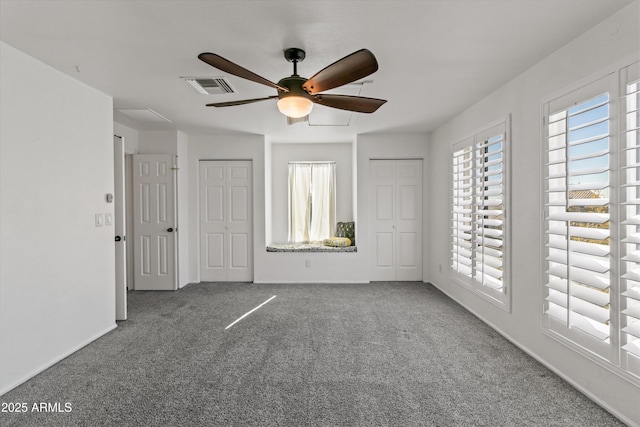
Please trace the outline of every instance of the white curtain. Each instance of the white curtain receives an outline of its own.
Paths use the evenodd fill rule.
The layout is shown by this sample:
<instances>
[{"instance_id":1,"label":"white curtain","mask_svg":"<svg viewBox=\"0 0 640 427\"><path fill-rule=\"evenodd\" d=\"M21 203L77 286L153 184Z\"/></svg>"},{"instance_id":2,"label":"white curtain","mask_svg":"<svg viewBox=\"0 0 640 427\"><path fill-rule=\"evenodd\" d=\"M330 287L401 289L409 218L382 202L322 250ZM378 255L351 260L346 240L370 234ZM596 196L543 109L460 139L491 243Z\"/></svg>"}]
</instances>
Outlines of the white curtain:
<instances>
[{"instance_id":1,"label":"white curtain","mask_svg":"<svg viewBox=\"0 0 640 427\"><path fill-rule=\"evenodd\" d=\"M311 216L309 236L309 240L314 241L321 240L335 235L335 218L336 214L335 203L335 163L312 164L311 211Z\"/></svg>"},{"instance_id":2,"label":"white curtain","mask_svg":"<svg viewBox=\"0 0 640 427\"><path fill-rule=\"evenodd\" d=\"M335 231L335 221L336 213L335 202L336 196L335 163L289 163L289 202L288 217L289 223L288 238L289 242L304 242L321 240L333 236Z\"/></svg>"},{"instance_id":3,"label":"white curtain","mask_svg":"<svg viewBox=\"0 0 640 427\"><path fill-rule=\"evenodd\" d=\"M310 196L311 176L311 164L289 164L289 197L288 222L289 226L288 233L288 242L301 242L309 240L309 227L311 211L310 206L311 200Z\"/></svg>"}]
</instances>

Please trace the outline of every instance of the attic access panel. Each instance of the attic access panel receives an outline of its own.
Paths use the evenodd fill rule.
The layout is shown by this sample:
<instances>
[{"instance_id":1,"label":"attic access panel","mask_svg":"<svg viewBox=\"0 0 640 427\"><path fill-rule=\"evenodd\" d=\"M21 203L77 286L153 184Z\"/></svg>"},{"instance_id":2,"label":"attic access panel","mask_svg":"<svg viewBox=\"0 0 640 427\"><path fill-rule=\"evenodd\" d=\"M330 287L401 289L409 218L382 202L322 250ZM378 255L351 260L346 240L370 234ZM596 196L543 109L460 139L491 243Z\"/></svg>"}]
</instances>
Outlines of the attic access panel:
<instances>
[{"instance_id":1,"label":"attic access panel","mask_svg":"<svg viewBox=\"0 0 640 427\"><path fill-rule=\"evenodd\" d=\"M155 111L151 109L118 109L117 111L137 121L142 122L160 123L167 122L171 123L171 121L165 117Z\"/></svg>"}]
</instances>

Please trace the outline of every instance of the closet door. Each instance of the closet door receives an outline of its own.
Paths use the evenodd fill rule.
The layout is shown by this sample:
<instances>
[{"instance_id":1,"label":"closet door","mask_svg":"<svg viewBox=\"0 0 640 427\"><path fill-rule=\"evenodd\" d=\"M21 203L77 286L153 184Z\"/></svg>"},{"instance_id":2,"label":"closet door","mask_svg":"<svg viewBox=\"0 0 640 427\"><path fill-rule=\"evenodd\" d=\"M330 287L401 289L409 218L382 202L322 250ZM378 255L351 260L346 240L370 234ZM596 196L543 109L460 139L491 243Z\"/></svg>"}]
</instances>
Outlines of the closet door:
<instances>
[{"instance_id":1,"label":"closet door","mask_svg":"<svg viewBox=\"0 0 640 427\"><path fill-rule=\"evenodd\" d=\"M200 161L200 281L253 281L253 269L252 208L251 161Z\"/></svg>"},{"instance_id":2,"label":"closet door","mask_svg":"<svg viewBox=\"0 0 640 427\"><path fill-rule=\"evenodd\" d=\"M422 160L370 160L371 183L370 190L371 213L370 220L372 233L371 238L373 249L371 280L378 281L389 281L393 280L408 281L422 280Z\"/></svg>"}]
</instances>

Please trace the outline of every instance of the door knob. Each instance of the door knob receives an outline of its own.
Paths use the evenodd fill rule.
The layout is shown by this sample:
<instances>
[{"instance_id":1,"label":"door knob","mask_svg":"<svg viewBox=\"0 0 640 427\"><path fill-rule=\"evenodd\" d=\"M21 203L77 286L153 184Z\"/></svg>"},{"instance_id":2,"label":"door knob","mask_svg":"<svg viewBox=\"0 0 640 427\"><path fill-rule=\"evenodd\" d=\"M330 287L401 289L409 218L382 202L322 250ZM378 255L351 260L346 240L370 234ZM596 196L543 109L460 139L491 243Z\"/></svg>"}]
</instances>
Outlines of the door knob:
<instances>
[{"instance_id":1,"label":"door knob","mask_svg":"<svg viewBox=\"0 0 640 427\"><path fill-rule=\"evenodd\" d=\"M165 231L169 232L173 232L173 228L169 228Z\"/></svg>"},{"instance_id":2,"label":"door knob","mask_svg":"<svg viewBox=\"0 0 640 427\"><path fill-rule=\"evenodd\" d=\"M122 240L120 236L115 236L115 241L118 242Z\"/></svg>"}]
</instances>

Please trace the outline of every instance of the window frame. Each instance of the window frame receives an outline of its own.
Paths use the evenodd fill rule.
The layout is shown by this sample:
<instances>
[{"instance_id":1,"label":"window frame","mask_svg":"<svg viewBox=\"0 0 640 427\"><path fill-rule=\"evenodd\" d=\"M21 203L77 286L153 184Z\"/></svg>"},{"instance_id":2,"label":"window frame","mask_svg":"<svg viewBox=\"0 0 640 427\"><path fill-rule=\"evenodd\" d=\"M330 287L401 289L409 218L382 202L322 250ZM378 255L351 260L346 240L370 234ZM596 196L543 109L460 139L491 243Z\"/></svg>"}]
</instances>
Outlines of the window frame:
<instances>
[{"instance_id":1,"label":"window frame","mask_svg":"<svg viewBox=\"0 0 640 427\"><path fill-rule=\"evenodd\" d=\"M450 234L450 260L449 264L450 280L506 311L511 313L510 250L511 246L510 229L510 157L511 135L511 118L509 114L474 131L472 135L460 140L451 146L451 150L449 166L450 188L450 221L449 226ZM455 205L454 158L457 152L469 148L472 154L479 148L477 144L483 144L490 139L496 136L498 132L502 134L502 159L501 163L502 171L502 237L502 291L495 290L488 286L483 284L471 275L460 273L452 265L455 251L454 236L460 229L455 227ZM471 206L475 206L476 190L480 186L472 184ZM474 259L477 253L476 249L485 245L475 245L471 249L470 259ZM471 224L473 240L475 240L476 235L473 229L478 225L477 221L472 219ZM486 175L477 176L473 174L469 178L472 182L479 178L486 177ZM475 215L476 209L472 208L471 216ZM477 158L473 156L469 161L474 162ZM472 164L471 171L476 168Z\"/></svg>"},{"instance_id":2,"label":"window frame","mask_svg":"<svg viewBox=\"0 0 640 427\"><path fill-rule=\"evenodd\" d=\"M563 170L568 170L570 161L567 154L572 147L567 140L561 148L564 152L563 160L552 165L545 156L546 151L558 151L558 148L550 149L548 144L551 137L549 133L550 123L548 118L564 113L565 129L554 136L564 135L567 139L570 131L568 123L572 107L589 102L606 94L608 98L607 138L608 174L608 188L610 194L608 208L609 238L612 243L616 238L615 230L617 223L616 201L615 194L616 186L614 157L617 150L616 135L617 126L615 108L616 95L612 79L615 74L611 73L570 91L543 104L543 152L542 171L544 213L543 220L543 247L547 247L542 258L546 262L542 270L544 275L543 300L544 324L546 328L603 357L608 357L610 345L604 341L614 339L613 333L615 320L610 314L614 312L611 307L612 300L611 295L615 292L616 286L615 266L614 262L616 258L615 247L611 242L608 246L608 259L609 265L606 272L608 280L609 330L605 340L600 341L588 333L567 325L571 323L569 319L572 315L580 315L579 311L572 307L576 297L570 296L575 292L568 289L564 292L569 300L564 310L568 313L565 322L548 313L551 295L557 293L545 278L549 276L557 276L556 272L546 273L549 269L548 263L559 263L549 259L554 248L550 246L554 236L559 235L551 230L551 223L557 221L549 214L552 208L567 208L570 198L565 195L563 206L555 205L549 198L552 192L566 193L572 191L567 188L561 191L548 189L548 181L558 179L548 175L546 169L555 166L562 166ZM579 256L580 251L564 249L570 259ZM572 271L577 266L567 260L566 269ZM576 287L585 286L582 282L576 282ZM565 184L570 175L566 171ZM566 285L572 288L573 281Z\"/></svg>"},{"instance_id":3,"label":"window frame","mask_svg":"<svg viewBox=\"0 0 640 427\"><path fill-rule=\"evenodd\" d=\"M625 183L622 175L623 161L621 140L626 131L625 116L627 108L623 105L624 91L627 83L634 80L627 79L626 72L633 67L635 71L634 79L638 79L638 56L631 56L625 59L541 99L540 103L541 143L540 216L541 220L540 273L539 287L540 291L539 307L540 329L543 334L584 356L609 371L635 384L640 384L640 358L630 363L626 359L621 340L623 324L621 312L624 308L621 301L622 247L620 240L623 236L621 228L623 195L622 190ZM549 114L559 110L549 108L550 104L564 97L573 97L573 105L582 103L594 97L578 95L589 92L589 86L595 86L601 81L607 81L607 92L609 96L609 169L610 274L609 296L610 324L610 337L608 343L596 344L594 339L583 333L568 328L562 329L545 313L547 292L547 280L546 265L547 219L548 215L546 189L547 185L546 158ZM566 105L565 110L569 109L572 105Z\"/></svg>"},{"instance_id":4,"label":"window frame","mask_svg":"<svg viewBox=\"0 0 640 427\"><path fill-rule=\"evenodd\" d=\"M313 178L314 174L313 169L314 166L328 166L329 170L327 171L330 176L330 185L325 189L330 199L324 201L329 211L329 236L324 237L327 238L334 236L337 223L336 218L337 190L336 171L336 161L288 161L288 188L287 192L288 206L288 243L309 243L323 240L325 238L313 240L311 235L311 231L314 224L313 211L314 211L313 196ZM298 241L292 239L293 233L292 228L293 204L293 197L291 185L291 166L302 165L309 166L308 186L307 191L308 195L306 219L306 233L308 236L308 240Z\"/></svg>"}]
</instances>

